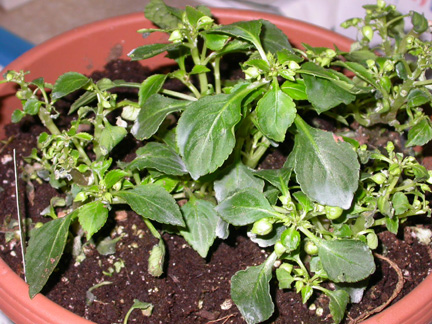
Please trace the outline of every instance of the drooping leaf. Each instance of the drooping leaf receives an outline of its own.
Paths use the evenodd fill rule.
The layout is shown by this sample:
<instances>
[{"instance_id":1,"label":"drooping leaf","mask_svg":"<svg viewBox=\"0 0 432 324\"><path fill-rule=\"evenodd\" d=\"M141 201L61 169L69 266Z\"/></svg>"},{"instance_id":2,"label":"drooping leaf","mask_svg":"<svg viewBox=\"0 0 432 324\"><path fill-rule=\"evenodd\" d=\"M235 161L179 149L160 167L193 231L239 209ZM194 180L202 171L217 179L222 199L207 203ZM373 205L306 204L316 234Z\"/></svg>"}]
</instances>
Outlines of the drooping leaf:
<instances>
[{"instance_id":1,"label":"drooping leaf","mask_svg":"<svg viewBox=\"0 0 432 324\"><path fill-rule=\"evenodd\" d=\"M186 167L178 154L171 148L167 145L162 143L153 142L149 142L143 147L137 150L137 156L127 167L128 170L134 170L136 169L141 170L148 168L155 169L165 174L172 175L182 175L187 173Z\"/></svg>"},{"instance_id":2,"label":"drooping leaf","mask_svg":"<svg viewBox=\"0 0 432 324\"><path fill-rule=\"evenodd\" d=\"M142 140L150 138L154 134L156 133L159 127L167 115L171 114L171 113L183 110L190 102L182 100L178 100L166 97L158 94L154 94L146 100L138 115L138 117L133 126L131 132L137 139Z\"/></svg>"},{"instance_id":3,"label":"drooping leaf","mask_svg":"<svg viewBox=\"0 0 432 324\"><path fill-rule=\"evenodd\" d=\"M155 74L150 76L145 80L141 83L139 90L138 96L139 100L138 102L140 107L143 107L145 102L150 96L159 92L165 82L167 75L165 74Z\"/></svg>"},{"instance_id":4,"label":"drooping leaf","mask_svg":"<svg viewBox=\"0 0 432 324\"><path fill-rule=\"evenodd\" d=\"M111 152L114 147L120 143L127 134L127 130L123 127L117 126L113 126L106 122L105 127L102 131L99 139L99 143L101 151L103 155L107 155Z\"/></svg>"},{"instance_id":5,"label":"drooping leaf","mask_svg":"<svg viewBox=\"0 0 432 324\"><path fill-rule=\"evenodd\" d=\"M192 178L197 179L201 176L212 172L222 165L231 153L235 145L235 140L234 127L240 121L241 115L241 101L247 94L253 90L249 88L247 84L243 84L230 94L220 94L212 96L206 96L190 104L179 119L177 130L177 141L180 153Z\"/></svg>"},{"instance_id":6,"label":"drooping leaf","mask_svg":"<svg viewBox=\"0 0 432 324\"><path fill-rule=\"evenodd\" d=\"M108 216L108 210L101 201L95 201L86 204L79 208L78 213L79 222L86 233L86 237L88 241L92 237L94 233L98 232L102 226L106 223Z\"/></svg>"},{"instance_id":7,"label":"drooping leaf","mask_svg":"<svg viewBox=\"0 0 432 324\"><path fill-rule=\"evenodd\" d=\"M229 170L221 179L214 182L214 187L216 199L220 202L237 191L243 189L247 187L254 188L261 192L263 191L264 185L263 181L255 177L251 169L250 169L242 163L239 162L232 166Z\"/></svg>"},{"instance_id":8,"label":"drooping leaf","mask_svg":"<svg viewBox=\"0 0 432 324\"><path fill-rule=\"evenodd\" d=\"M161 0L152 0L145 6L145 17L161 28L166 29L173 28L177 28L178 24L181 23L181 14L179 9L167 5Z\"/></svg>"},{"instance_id":9,"label":"drooping leaf","mask_svg":"<svg viewBox=\"0 0 432 324\"><path fill-rule=\"evenodd\" d=\"M53 271L58 263L64 250L68 234L71 221L76 214L72 213L67 216L50 221L32 232L25 256L26 268L27 269L26 276L29 286L29 292L30 298L32 298L41 291Z\"/></svg>"},{"instance_id":10,"label":"drooping leaf","mask_svg":"<svg viewBox=\"0 0 432 324\"><path fill-rule=\"evenodd\" d=\"M297 111L294 102L289 95L288 95L280 89L277 82L273 82L273 86L258 102L256 111L257 111L258 126L262 133L267 137L277 142L281 142L285 139L285 135L289 126L293 123Z\"/></svg>"},{"instance_id":11,"label":"drooping leaf","mask_svg":"<svg viewBox=\"0 0 432 324\"><path fill-rule=\"evenodd\" d=\"M167 43L169 44L161 43L157 43L155 44L151 44L145 45L138 47L131 51L128 55L132 61L143 60L153 57L167 51L169 51L177 49L181 46L177 43Z\"/></svg>"},{"instance_id":12,"label":"drooping leaf","mask_svg":"<svg viewBox=\"0 0 432 324\"><path fill-rule=\"evenodd\" d=\"M243 317L248 324L258 323L266 320L274 313L274 305L270 293L270 287L269 283L272 277L272 271L273 265L276 260L276 254L272 253L264 263L258 266L253 266L249 267L245 270L238 271L231 279L231 297L234 302L240 311Z\"/></svg>"},{"instance_id":13,"label":"drooping leaf","mask_svg":"<svg viewBox=\"0 0 432 324\"><path fill-rule=\"evenodd\" d=\"M198 252L201 257L205 258L216 237L216 230L219 217L214 208L215 207L211 202L203 200L194 200L189 202L182 206L181 210L182 210L186 225L185 229L180 229L180 233L191 246L195 250Z\"/></svg>"},{"instance_id":14,"label":"drooping leaf","mask_svg":"<svg viewBox=\"0 0 432 324\"><path fill-rule=\"evenodd\" d=\"M217 211L224 220L232 225L239 226L250 224L262 218L274 216L274 211L263 193L253 188L246 188L236 192L231 196L230 196L220 203L216 208Z\"/></svg>"},{"instance_id":15,"label":"drooping leaf","mask_svg":"<svg viewBox=\"0 0 432 324\"><path fill-rule=\"evenodd\" d=\"M345 90L341 88L332 81L317 77L309 75L302 75L305 82L308 99L310 101L317 112L320 113L324 112L341 104L348 104L352 102L356 97L352 94Z\"/></svg>"},{"instance_id":16,"label":"drooping leaf","mask_svg":"<svg viewBox=\"0 0 432 324\"><path fill-rule=\"evenodd\" d=\"M269 21L265 20L259 20L262 24L261 41L265 52L269 52L275 55L280 51L285 50L292 50L292 47L287 37L279 28Z\"/></svg>"},{"instance_id":17,"label":"drooping leaf","mask_svg":"<svg viewBox=\"0 0 432 324\"><path fill-rule=\"evenodd\" d=\"M77 72L67 72L59 77L55 83L53 88L52 95L52 99L58 99L63 97L81 88L87 84L89 80L86 76Z\"/></svg>"},{"instance_id":18,"label":"drooping leaf","mask_svg":"<svg viewBox=\"0 0 432 324\"><path fill-rule=\"evenodd\" d=\"M321 240L318 246L318 254L321 260L324 269L332 281L337 282L356 282L364 279L371 275L375 270L375 265L373 256L371 251L365 242L347 239L333 241Z\"/></svg>"},{"instance_id":19,"label":"drooping leaf","mask_svg":"<svg viewBox=\"0 0 432 324\"><path fill-rule=\"evenodd\" d=\"M115 194L126 201L136 213L146 218L154 220L160 223L182 226L185 226L179 207L174 199L166 190L159 186L154 184L144 184L136 187L130 190L126 190L117 192Z\"/></svg>"},{"instance_id":20,"label":"drooping leaf","mask_svg":"<svg viewBox=\"0 0 432 324\"><path fill-rule=\"evenodd\" d=\"M422 146L429 142L432 138L432 125L429 117L424 117L415 125L408 131L408 136L407 141L405 145L408 147L415 146Z\"/></svg>"},{"instance_id":21,"label":"drooping leaf","mask_svg":"<svg viewBox=\"0 0 432 324\"><path fill-rule=\"evenodd\" d=\"M336 139L332 133L310 127L300 119L296 119L296 125L298 125L298 133L295 137L295 144L294 148L295 158L295 174L303 192L307 194L310 198L324 205L337 206L347 210L351 205L354 194L358 186L360 165L357 159L357 155L350 144Z\"/></svg>"},{"instance_id":22,"label":"drooping leaf","mask_svg":"<svg viewBox=\"0 0 432 324\"><path fill-rule=\"evenodd\" d=\"M335 323L336 324L340 323L344 317L346 308L349 301L349 293L342 289L333 291L327 289L323 292L330 298L330 301L329 306L331 314Z\"/></svg>"}]
</instances>

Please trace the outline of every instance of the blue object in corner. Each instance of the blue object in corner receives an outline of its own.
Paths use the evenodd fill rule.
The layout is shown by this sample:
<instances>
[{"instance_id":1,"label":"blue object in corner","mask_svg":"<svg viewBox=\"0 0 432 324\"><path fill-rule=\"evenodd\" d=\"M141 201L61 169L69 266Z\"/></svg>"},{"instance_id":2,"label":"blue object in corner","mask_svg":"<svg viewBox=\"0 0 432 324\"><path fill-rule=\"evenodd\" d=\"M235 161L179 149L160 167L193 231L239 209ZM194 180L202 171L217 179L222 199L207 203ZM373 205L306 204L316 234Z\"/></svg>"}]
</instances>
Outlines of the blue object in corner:
<instances>
[{"instance_id":1,"label":"blue object in corner","mask_svg":"<svg viewBox=\"0 0 432 324\"><path fill-rule=\"evenodd\" d=\"M5 66L11 62L16 58L28 50L35 46L31 43L25 40L5 29L0 26L0 70L2 70Z\"/></svg>"}]
</instances>

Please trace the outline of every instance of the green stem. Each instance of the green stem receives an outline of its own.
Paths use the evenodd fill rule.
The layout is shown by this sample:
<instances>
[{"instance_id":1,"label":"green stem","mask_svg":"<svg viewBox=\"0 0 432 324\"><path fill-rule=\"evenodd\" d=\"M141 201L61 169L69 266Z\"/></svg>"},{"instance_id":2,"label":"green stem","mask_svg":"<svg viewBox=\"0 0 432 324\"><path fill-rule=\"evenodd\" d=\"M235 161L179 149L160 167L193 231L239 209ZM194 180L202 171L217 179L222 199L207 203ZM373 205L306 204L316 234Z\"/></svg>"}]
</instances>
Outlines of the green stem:
<instances>
[{"instance_id":1,"label":"green stem","mask_svg":"<svg viewBox=\"0 0 432 324\"><path fill-rule=\"evenodd\" d=\"M213 65L215 81L215 90L216 94L220 94L222 92L221 89L222 88L221 85L220 66L220 62L221 58L219 57L217 57L213 63L212 65Z\"/></svg>"},{"instance_id":2,"label":"green stem","mask_svg":"<svg viewBox=\"0 0 432 324\"><path fill-rule=\"evenodd\" d=\"M159 240L162 240L162 236L160 234L156 229L152 223L146 218L143 218L144 222L153 236Z\"/></svg>"},{"instance_id":3,"label":"green stem","mask_svg":"<svg viewBox=\"0 0 432 324\"><path fill-rule=\"evenodd\" d=\"M57 127L53 121L50 115L49 111L48 111L44 108L41 107L39 110L38 116L44 126L49 130L51 134L55 135L59 135L60 133L59 129Z\"/></svg>"},{"instance_id":4,"label":"green stem","mask_svg":"<svg viewBox=\"0 0 432 324\"><path fill-rule=\"evenodd\" d=\"M196 101L197 99L197 98L186 94L171 90L165 89L164 89L160 92L167 95L174 97L187 100L190 101Z\"/></svg>"}]
</instances>

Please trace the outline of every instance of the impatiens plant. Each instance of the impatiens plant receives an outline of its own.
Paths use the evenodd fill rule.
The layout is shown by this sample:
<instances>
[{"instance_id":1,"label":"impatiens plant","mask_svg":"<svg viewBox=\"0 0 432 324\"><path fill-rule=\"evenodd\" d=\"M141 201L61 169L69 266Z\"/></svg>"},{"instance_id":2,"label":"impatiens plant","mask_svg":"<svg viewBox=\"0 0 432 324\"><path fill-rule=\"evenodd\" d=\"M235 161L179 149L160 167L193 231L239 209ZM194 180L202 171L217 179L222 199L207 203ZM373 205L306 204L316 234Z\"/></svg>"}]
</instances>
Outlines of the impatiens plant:
<instances>
[{"instance_id":1,"label":"impatiens plant","mask_svg":"<svg viewBox=\"0 0 432 324\"><path fill-rule=\"evenodd\" d=\"M160 0L151 0L146 9L146 17L160 28L139 30L143 33L169 33L169 42L138 47L129 54L131 60L144 60L165 52L177 64L168 74L153 74L141 83L104 79L97 81L76 72L62 74L52 86L40 78L27 83L24 72L8 71L3 82L15 82L21 89L16 93L24 108L13 113L12 120L17 123L26 115L37 115L48 131L38 136L38 146L28 158L34 177L39 177L66 194L65 198L52 200L46 214L53 219L32 232L25 257L31 298L40 292L62 256L72 224L78 222L89 241L105 224L115 204L137 212L159 242L153 247L149 260L149 272L157 277L163 273L165 244L154 224L182 236L202 257L206 257L215 240L227 238L231 229L246 226L251 240L269 252L265 263L237 272L231 280L231 296L247 323L257 323L268 319L275 311L270 292L270 280L275 276L281 289L296 289L306 304L315 291L321 291L330 298L329 308L335 324L343 319L353 283L361 290L366 289L366 279L376 270L372 251L379 245L375 229L382 226L395 233L407 217L431 213L425 194L430 191L431 174L411 156L396 152L392 142L379 149L370 149L349 136L348 127L354 121L366 128L376 125L407 134L406 147L427 144L432 138L431 120L422 109L431 103L430 82L425 75L431 64L431 44L420 37L429 27L426 19L418 13L401 14L380 0L374 5L365 6L366 17L350 19L343 25L357 27L360 37L348 53L335 48L315 48L305 44L302 49L292 48L288 39L275 25L265 20L242 21L227 25L217 24L206 7L178 9L167 6ZM260 169L259 164L269 150L283 144L292 147L283 166L278 169ZM142 143L131 162L113 161L112 152L130 134ZM81 94L69 109L74 118L66 129L56 126L58 101L79 90ZM222 62L240 58L237 64L245 77L233 80L224 78ZM319 115L329 118L340 132L334 133L315 127L311 120ZM137 88L138 98L120 100L113 90L118 87ZM163 85L173 78L184 84L184 92L169 90ZM408 33L404 31L404 18L410 18L413 27ZM67 213L59 218L58 206ZM335 282L334 289L322 283ZM374 46L374 35L381 37Z\"/></svg>"}]
</instances>

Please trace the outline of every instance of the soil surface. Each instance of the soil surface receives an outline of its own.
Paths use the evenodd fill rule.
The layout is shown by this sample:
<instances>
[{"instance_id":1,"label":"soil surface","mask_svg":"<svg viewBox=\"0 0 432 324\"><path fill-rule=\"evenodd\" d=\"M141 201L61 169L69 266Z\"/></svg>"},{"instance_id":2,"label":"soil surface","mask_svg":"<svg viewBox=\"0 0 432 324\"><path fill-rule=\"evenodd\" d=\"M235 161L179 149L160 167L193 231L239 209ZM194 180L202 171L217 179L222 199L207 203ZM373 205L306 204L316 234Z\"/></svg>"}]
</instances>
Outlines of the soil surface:
<instances>
[{"instance_id":1,"label":"soil surface","mask_svg":"<svg viewBox=\"0 0 432 324\"><path fill-rule=\"evenodd\" d=\"M264 261L269 252L260 248L248 239L244 232L232 232L228 240L216 242L207 259L202 259L180 236L164 233L163 238L168 248L164 275L157 279L147 273L147 260L151 249L156 242L140 217L132 211L124 212L113 210L113 217L101 232L94 238L95 242L106 237L119 238L115 253L110 255L100 255L93 243L86 244L80 262L66 254L45 288L43 292L47 297L75 313L99 324L121 323L135 299L154 304L152 316L146 316L139 310L133 310L128 323L175 323L179 324L204 323L245 323L236 307L230 299L230 278L237 271ZM10 140L0 145L0 224L2 233L0 237L0 256L15 271L23 277L23 271L19 240L15 238L8 240L16 231L16 217L15 185L13 167L13 148L17 151L18 166L21 173L25 165L22 158L29 155L36 142L36 135L44 130L29 117L19 124L7 126L7 135ZM390 260L399 267L405 283L395 302L409 292L428 275L431 268L431 250L429 246L419 243L410 224L404 224L398 236L383 230L379 235L381 245L377 252ZM329 314L327 297L316 294L307 305L302 304L300 296L292 291L278 289L275 283L272 290L276 308L275 315L265 323L333 323ZM370 313L389 299L401 281L389 261L376 257L377 271L370 279L369 286L361 303L350 305L345 324ZM49 221L41 213L49 204L51 197L62 194L44 183L32 182L34 188L29 187L22 178L19 182L21 211L32 223ZM93 74L94 79L108 74L111 78L118 78L139 82L150 73L137 63L117 61L107 65L107 72ZM279 152L272 152L267 158L264 167L270 167L283 163L284 158ZM429 228L429 219L420 219L415 220ZM136 140L129 138L128 146L138 145ZM127 153L119 151L118 155L128 160Z\"/></svg>"}]
</instances>

